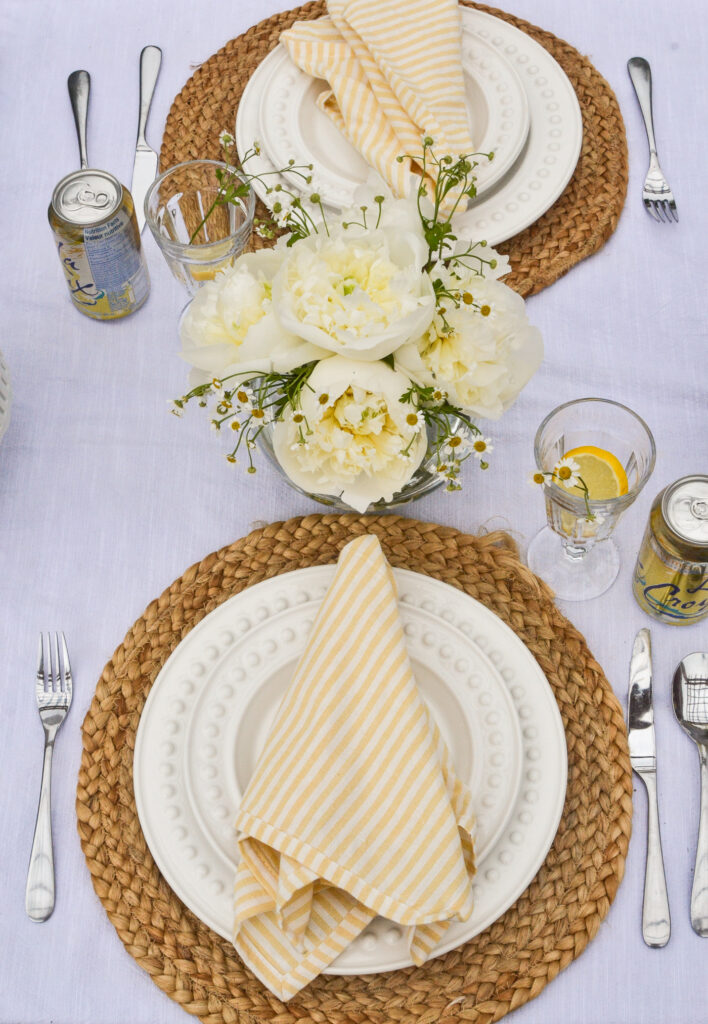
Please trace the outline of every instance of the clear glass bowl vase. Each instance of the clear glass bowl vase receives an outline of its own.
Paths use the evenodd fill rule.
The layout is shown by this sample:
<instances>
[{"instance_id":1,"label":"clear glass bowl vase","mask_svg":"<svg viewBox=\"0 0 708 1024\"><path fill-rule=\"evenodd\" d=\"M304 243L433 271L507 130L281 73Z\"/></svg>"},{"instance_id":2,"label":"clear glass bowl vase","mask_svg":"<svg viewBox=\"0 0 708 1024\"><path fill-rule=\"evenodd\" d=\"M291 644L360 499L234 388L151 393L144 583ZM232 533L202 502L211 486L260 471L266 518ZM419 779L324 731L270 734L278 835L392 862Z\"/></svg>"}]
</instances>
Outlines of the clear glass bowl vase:
<instances>
[{"instance_id":1,"label":"clear glass bowl vase","mask_svg":"<svg viewBox=\"0 0 708 1024\"><path fill-rule=\"evenodd\" d=\"M395 509L416 500L446 484L447 480L437 469L437 461L434 450L438 435L434 429L428 427L428 449L426 455L418 468L403 488L389 501L380 500L372 503L367 508L367 512L382 512ZM357 511L335 495L308 492L299 486L289 477L280 463L274 451L271 425L262 431L258 439L259 448L264 453L276 470L289 486L299 493L337 511L352 512ZM450 423L451 430L465 438L471 439L475 436L465 422L456 418L451 418Z\"/></svg>"}]
</instances>

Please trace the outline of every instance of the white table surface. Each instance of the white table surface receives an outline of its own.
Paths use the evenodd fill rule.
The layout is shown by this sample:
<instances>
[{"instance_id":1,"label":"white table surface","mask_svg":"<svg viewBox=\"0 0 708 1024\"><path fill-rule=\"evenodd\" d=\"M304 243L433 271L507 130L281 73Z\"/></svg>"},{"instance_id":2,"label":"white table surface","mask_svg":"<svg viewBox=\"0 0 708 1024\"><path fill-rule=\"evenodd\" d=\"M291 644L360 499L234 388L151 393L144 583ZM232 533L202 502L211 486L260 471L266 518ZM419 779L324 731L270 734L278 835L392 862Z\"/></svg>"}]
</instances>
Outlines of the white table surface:
<instances>
[{"instance_id":1,"label":"white table surface","mask_svg":"<svg viewBox=\"0 0 708 1024\"><path fill-rule=\"evenodd\" d=\"M127 955L92 888L75 827L74 801L81 746L80 725L105 662L144 607L190 564L263 522L318 510L264 466L254 481L227 465L204 417L195 414L178 421L168 414L168 400L183 391L186 370L176 354L175 320L185 298L146 231L144 235L153 291L142 312L114 324L99 324L81 316L70 304L48 228L45 212L56 180L79 164L65 78L73 69L86 68L93 75L88 138L89 160L129 183L137 116L138 54L147 42L159 44L165 53L147 134L156 149L171 101L197 65L254 22L287 6L282 0L192 0L52 3L48 0L5 0L2 9L2 93L3 351L11 369L15 394L11 425L0 450L0 631L2 710L0 717L0 1023L9 1024L177 1024L188 1019ZM631 152L629 197L617 231L605 247L529 303L529 314L545 334L546 362L512 410L493 430L497 445L488 475L469 474L462 494L436 494L409 508L408 514L470 531L504 525L524 544L543 523L542 501L527 485L535 427L555 404L590 393L627 402L655 431L658 453L653 479L616 530L624 561L619 579L607 595L589 603L565 605L624 702L633 635L650 621L632 600L628 581L651 500L663 485L687 473L708 470L706 320L708 206L703 189L708 158L708 92L703 88L708 42L703 0L631 0L570 4L562 0L514 0L513 11L567 39L591 58L619 96ZM691 932L688 910L698 813L698 765L695 749L672 718L669 683L680 656L708 646L708 622L681 630L653 623L660 810L674 933L664 951L646 949L640 931L646 801L639 787L625 880L599 933L586 952L514 1018L515 1024L666 1024L698 1024L708 1017L708 943ZM54 766L54 825L58 905L49 923L33 925L24 914L24 887L39 785L42 737L32 690L37 632L55 627L67 632L76 682L74 704L57 742ZM660 227L642 210L640 189L647 162L645 135L624 63L636 53L653 62L658 145L680 209L681 224Z\"/></svg>"}]
</instances>

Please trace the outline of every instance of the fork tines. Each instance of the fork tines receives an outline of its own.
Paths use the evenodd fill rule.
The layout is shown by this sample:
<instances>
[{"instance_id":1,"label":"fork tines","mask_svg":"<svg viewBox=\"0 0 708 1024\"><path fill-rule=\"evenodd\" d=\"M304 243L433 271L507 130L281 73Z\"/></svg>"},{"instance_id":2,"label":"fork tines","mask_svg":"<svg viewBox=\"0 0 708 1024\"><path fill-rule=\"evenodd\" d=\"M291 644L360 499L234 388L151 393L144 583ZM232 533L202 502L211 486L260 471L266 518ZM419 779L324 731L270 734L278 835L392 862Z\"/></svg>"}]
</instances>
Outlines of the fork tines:
<instances>
[{"instance_id":1,"label":"fork tines","mask_svg":"<svg viewBox=\"0 0 708 1024\"><path fill-rule=\"evenodd\" d=\"M68 708L72 697L72 678L69 657L64 633L55 633L39 634L37 674L36 679L36 693L38 704L45 706L56 705Z\"/></svg>"},{"instance_id":2,"label":"fork tines","mask_svg":"<svg viewBox=\"0 0 708 1024\"><path fill-rule=\"evenodd\" d=\"M652 197L645 192L643 196L643 200L645 207L652 217L658 222L669 222L673 219L674 222L678 222L679 218L675 201L671 193L660 199Z\"/></svg>"}]
</instances>

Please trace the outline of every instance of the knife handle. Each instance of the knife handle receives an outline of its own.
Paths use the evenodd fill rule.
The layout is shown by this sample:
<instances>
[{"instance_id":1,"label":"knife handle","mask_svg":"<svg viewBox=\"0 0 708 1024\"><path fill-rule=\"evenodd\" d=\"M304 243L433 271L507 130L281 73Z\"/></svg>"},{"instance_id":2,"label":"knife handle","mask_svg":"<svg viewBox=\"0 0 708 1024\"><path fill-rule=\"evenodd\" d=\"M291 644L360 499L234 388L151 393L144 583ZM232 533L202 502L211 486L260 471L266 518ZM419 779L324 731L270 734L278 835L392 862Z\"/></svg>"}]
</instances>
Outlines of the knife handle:
<instances>
[{"instance_id":1,"label":"knife handle","mask_svg":"<svg viewBox=\"0 0 708 1024\"><path fill-rule=\"evenodd\" d=\"M702 937L708 937L708 744L698 744L701 770L700 816L694 875L691 898L691 923L695 932Z\"/></svg>"},{"instance_id":2,"label":"knife handle","mask_svg":"<svg viewBox=\"0 0 708 1024\"><path fill-rule=\"evenodd\" d=\"M156 83L161 66L162 52L158 46L148 45L141 50L140 61L140 85L139 118L137 140L137 145L147 145L145 134L146 125Z\"/></svg>"},{"instance_id":3,"label":"knife handle","mask_svg":"<svg viewBox=\"0 0 708 1024\"><path fill-rule=\"evenodd\" d=\"M648 802L648 819L647 852L642 923L643 939L648 946L658 948L665 946L669 940L671 928L669 907L660 835L655 771L645 771L640 774L647 788Z\"/></svg>"},{"instance_id":4,"label":"knife handle","mask_svg":"<svg viewBox=\"0 0 708 1024\"><path fill-rule=\"evenodd\" d=\"M67 83L78 138L80 155L80 164L82 170L88 168L86 137L88 108L90 88L90 74L84 70L79 70L71 73L68 78Z\"/></svg>"}]
</instances>

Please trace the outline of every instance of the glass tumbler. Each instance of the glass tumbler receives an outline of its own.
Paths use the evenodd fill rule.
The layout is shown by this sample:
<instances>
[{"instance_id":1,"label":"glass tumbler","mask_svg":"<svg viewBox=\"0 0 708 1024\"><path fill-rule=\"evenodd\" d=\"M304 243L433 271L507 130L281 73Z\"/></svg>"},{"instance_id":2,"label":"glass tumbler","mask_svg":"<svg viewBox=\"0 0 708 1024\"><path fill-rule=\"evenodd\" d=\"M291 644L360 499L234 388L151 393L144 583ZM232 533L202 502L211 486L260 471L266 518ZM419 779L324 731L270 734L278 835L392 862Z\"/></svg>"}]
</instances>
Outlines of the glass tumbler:
<instances>
[{"instance_id":1,"label":"glass tumbler","mask_svg":"<svg viewBox=\"0 0 708 1024\"><path fill-rule=\"evenodd\" d=\"M549 478L543 484L548 525L532 540L527 553L528 566L550 585L559 599L584 600L599 596L609 588L617 577L620 566L619 551L610 536L621 514L634 502L653 471L655 459L655 443L647 424L630 409L616 402L597 398L583 398L559 406L544 419L536 434L534 448L537 469L543 473L551 473L565 453L581 446L595 446L613 454L624 467L628 484L627 493L605 500L589 500L587 508L584 497L570 492ZM588 507L594 518L588 520Z\"/></svg>"},{"instance_id":2,"label":"glass tumbler","mask_svg":"<svg viewBox=\"0 0 708 1024\"><path fill-rule=\"evenodd\" d=\"M176 165L155 179L145 198L145 212L147 223L174 276L184 285L190 295L194 295L201 285L212 279L218 271L230 266L247 245L252 229L255 206L255 194L250 186L245 197L226 204L218 203L225 180L239 179L237 171L225 163L213 160L195 160Z\"/></svg>"}]
</instances>

